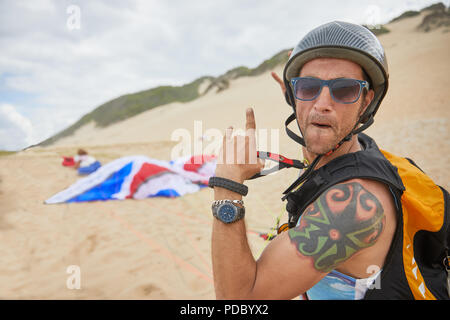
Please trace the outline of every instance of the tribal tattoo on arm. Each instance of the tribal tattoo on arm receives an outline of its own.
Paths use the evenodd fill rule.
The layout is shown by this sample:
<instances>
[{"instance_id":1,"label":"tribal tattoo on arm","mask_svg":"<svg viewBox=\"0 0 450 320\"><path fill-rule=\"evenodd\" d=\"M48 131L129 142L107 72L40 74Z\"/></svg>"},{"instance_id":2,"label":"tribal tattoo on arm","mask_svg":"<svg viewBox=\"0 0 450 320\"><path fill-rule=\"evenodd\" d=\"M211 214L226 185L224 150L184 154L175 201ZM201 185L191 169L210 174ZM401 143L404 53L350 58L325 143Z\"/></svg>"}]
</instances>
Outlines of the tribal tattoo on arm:
<instances>
[{"instance_id":1,"label":"tribal tattoo on arm","mask_svg":"<svg viewBox=\"0 0 450 320\"><path fill-rule=\"evenodd\" d=\"M291 242L303 256L311 257L317 271L330 272L341 262L346 260L355 253L362 249L373 245L381 234L384 224L384 211L382 205L375 195L366 190L360 183L354 182L337 184L331 187L324 192L305 210L297 227L289 230L289 235Z\"/></svg>"}]
</instances>

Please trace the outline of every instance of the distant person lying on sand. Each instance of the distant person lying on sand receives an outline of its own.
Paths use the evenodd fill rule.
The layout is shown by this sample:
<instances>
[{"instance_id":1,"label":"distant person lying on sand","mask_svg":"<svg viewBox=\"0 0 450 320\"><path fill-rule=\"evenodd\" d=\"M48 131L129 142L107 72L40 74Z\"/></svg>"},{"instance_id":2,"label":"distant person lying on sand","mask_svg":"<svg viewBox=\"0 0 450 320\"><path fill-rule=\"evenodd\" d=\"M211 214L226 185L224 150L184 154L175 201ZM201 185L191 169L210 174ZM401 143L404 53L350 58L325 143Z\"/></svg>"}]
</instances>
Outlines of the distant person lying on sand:
<instances>
[{"instance_id":1,"label":"distant person lying on sand","mask_svg":"<svg viewBox=\"0 0 450 320\"><path fill-rule=\"evenodd\" d=\"M94 158L93 156L89 155L88 155L87 151L83 150L84 149L79 149L76 156L74 158L75 165L74 166L75 169L78 169L78 174L83 175L89 174L95 171L100 167L101 167L101 163Z\"/></svg>"}]
</instances>

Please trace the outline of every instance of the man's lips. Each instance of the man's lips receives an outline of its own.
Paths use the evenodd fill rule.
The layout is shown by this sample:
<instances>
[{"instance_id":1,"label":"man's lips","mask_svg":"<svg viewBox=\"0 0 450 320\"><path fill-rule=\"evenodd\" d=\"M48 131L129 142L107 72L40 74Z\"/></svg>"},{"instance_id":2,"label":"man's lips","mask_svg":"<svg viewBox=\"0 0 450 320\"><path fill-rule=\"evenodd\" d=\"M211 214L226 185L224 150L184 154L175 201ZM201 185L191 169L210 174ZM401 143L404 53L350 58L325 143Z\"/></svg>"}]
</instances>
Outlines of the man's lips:
<instances>
[{"instance_id":1,"label":"man's lips","mask_svg":"<svg viewBox=\"0 0 450 320\"><path fill-rule=\"evenodd\" d=\"M312 125L316 127L324 129L331 128L331 125L327 123L319 122L311 122Z\"/></svg>"},{"instance_id":2,"label":"man's lips","mask_svg":"<svg viewBox=\"0 0 450 320\"><path fill-rule=\"evenodd\" d=\"M333 129L334 131L334 121L331 117L317 114L311 114L308 120L309 125L315 128L320 129L326 130L329 129Z\"/></svg>"}]
</instances>

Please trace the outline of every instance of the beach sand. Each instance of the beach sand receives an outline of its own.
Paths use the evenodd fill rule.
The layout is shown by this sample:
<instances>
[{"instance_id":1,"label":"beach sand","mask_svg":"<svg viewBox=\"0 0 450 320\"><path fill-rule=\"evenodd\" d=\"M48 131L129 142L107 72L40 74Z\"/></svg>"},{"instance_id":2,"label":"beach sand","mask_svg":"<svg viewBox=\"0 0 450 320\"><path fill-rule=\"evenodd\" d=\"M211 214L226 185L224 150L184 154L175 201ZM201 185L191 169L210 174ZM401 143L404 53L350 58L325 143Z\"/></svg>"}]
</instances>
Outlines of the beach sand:
<instances>
[{"instance_id":1,"label":"beach sand","mask_svg":"<svg viewBox=\"0 0 450 320\"><path fill-rule=\"evenodd\" d=\"M154 109L104 129L100 129L90 124L78 130L75 134L47 147L37 147L0 158L0 298L7 299L214 299L210 245L212 216L209 208L214 194L208 187L197 193L173 199L165 198L51 205L44 205L43 201L78 180L75 170L61 166L61 156L73 155L80 146L104 163L123 156L141 154L158 159L169 160L178 141L172 141L172 135L182 128L194 135L195 126L203 134L222 132L230 125L244 129L246 107L254 107L257 128L262 136L266 131L269 142L272 136L279 145L269 143L263 148L294 158L301 158L301 152L297 144L288 138L284 131L284 121L292 110L286 104L278 86L268 72L259 76L241 78L231 81L230 88L219 93L212 92L190 103L175 103ZM439 184L450 190L449 78L450 70L450 33L439 29L425 34L414 29L420 22L420 16L387 25L391 32L380 37L387 54L390 70L390 88L372 127L367 130L381 148L412 159ZM250 193L245 199L248 238L255 257L259 256L267 242L258 236L258 232L269 232L279 215L286 222L285 203L281 202L282 191L294 180L298 172L292 169L247 183ZM81 289L69 289L67 285L71 275L69 266L79 266ZM200 142L198 135L191 142L191 152ZM203 149L214 150L213 145L204 141ZM282 66L273 70L281 76Z\"/></svg>"}]
</instances>

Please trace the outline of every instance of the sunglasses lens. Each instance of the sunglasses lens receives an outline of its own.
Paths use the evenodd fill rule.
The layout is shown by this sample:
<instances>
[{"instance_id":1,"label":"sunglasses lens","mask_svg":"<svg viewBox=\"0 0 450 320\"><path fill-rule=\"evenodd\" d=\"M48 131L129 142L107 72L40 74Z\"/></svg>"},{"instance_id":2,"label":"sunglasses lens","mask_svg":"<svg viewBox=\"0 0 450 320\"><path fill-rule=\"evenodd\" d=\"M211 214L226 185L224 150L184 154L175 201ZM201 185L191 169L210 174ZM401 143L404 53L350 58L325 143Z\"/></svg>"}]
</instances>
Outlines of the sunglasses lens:
<instances>
[{"instance_id":1,"label":"sunglasses lens","mask_svg":"<svg viewBox=\"0 0 450 320\"><path fill-rule=\"evenodd\" d=\"M351 79L338 79L333 82L331 89L333 96L337 102L344 103L352 103L356 101L359 97L360 91L360 86L359 82Z\"/></svg>"},{"instance_id":2,"label":"sunglasses lens","mask_svg":"<svg viewBox=\"0 0 450 320\"><path fill-rule=\"evenodd\" d=\"M321 83L319 79L309 78L301 78L296 81L295 86L295 93L297 98L301 100L311 100L315 99L319 92L321 87Z\"/></svg>"}]
</instances>

